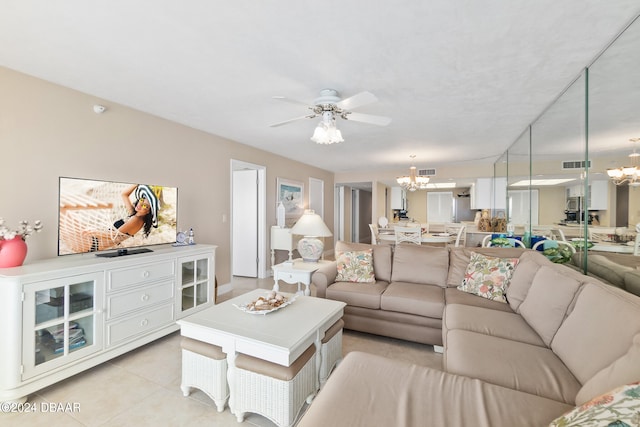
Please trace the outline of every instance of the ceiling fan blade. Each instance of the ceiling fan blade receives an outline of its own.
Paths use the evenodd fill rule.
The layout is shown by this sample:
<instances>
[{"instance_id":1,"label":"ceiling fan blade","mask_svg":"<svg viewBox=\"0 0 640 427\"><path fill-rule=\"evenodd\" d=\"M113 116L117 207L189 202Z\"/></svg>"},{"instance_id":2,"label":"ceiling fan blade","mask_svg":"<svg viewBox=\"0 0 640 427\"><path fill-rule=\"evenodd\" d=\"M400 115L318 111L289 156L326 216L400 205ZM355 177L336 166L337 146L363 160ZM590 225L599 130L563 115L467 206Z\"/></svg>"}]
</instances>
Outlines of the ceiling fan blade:
<instances>
[{"instance_id":1,"label":"ceiling fan blade","mask_svg":"<svg viewBox=\"0 0 640 427\"><path fill-rule=\"evenodd\" d=\"M302 105L308 108L310 108L309 103L307 103L300 101L288 98L284 96L274 96L271 98L278 100L286 102L291 103L298 105Z\"/></svg>"},{"instance_id":2,"label":"ceiling fan blade","mask_svg":"<svg viewBox=\"0 0 640 427\"><path fill-rule=\"evenodd\" d=\"M271 127L276 127L280 126L299 120L307 118L313 118L317 116L314 114L310 114L312 115L307 115L290 119L285 121L280 122L269 125Z\"/></svg>"},{"instance_id":3,"label":"ceiling fan blade","mask_svg":"<svg viewBox=\"0 0 640 427\"><path fill-rule=\"evenodd\" d=\"M344 110L351 110L358 107L372 103L376 102L378 100L376 96L366 90L348 98L344 99L336 104L336 106Z\"/></svg>"},{"instance_id":4,"label":"ceiling fan blade","mask_svg":"<svg viewBox=\"0 0 640 427\"><path fill-rule=\"evenodd\" d=\"M385 126L389 124L392 119L388 117L366 114L350 112L344 118L347 120L367 123L381 126Z\"/></svg>"}]
</instances>

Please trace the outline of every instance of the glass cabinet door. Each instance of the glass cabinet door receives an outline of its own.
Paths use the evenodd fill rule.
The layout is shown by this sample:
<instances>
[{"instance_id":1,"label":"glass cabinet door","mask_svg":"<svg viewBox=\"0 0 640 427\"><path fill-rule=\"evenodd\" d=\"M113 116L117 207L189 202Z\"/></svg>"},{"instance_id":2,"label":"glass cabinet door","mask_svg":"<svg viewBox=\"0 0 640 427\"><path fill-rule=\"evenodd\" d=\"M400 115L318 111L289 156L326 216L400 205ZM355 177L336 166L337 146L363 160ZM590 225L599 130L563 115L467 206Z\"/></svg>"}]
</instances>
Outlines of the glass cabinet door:
<instances>
[{"instance_id":1,"label":"glass cabinet door","mask_svg":"<svg viewBox=\"0 0 640 427\"><path fill-rule=\"evenodd\" d=\"M179 293L180 297L179 308L181 314L196 308L207 303L211 300L213 294L212 289L211 269L212 261L211 257L196 257L192 258L184 258L180 260L180 266Z\"/></svg>"},{"instance_id":2,"label":"glass cabinet door","mask_svg":"<svg viewBox=\"0 0 640 427\"><path fill-rule=\"evenodd\" d=\"M24 347L23 355L24 369L23 377L28 378L50 369L70 362L102 348L102 335L100 327L102 312L102 275L96 273L24 285L24 304L23 308L24 335L23 339Z\"/></svg>"}]
</instances>

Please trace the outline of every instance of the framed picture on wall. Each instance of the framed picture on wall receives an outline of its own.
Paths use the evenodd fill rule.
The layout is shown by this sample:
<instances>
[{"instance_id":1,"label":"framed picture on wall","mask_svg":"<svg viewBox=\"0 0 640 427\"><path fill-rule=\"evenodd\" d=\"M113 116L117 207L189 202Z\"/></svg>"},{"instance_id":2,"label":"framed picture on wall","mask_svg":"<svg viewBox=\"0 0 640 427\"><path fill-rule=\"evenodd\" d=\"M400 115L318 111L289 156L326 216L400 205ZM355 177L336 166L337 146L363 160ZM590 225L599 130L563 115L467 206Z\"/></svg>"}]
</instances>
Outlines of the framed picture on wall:
<instances>
[{"instance_id":1,"label":"framed picture on wall","mask_svg":"<svg viewBox=\"0 0 640 427\"><path fill-rule=\"evenodd\" d=\"M278 202L282 202L285 208L285 218L299 218L304 212L304 184L301 182L278 177L277 180L277 196Z\"/></svg>"}]
</instances>

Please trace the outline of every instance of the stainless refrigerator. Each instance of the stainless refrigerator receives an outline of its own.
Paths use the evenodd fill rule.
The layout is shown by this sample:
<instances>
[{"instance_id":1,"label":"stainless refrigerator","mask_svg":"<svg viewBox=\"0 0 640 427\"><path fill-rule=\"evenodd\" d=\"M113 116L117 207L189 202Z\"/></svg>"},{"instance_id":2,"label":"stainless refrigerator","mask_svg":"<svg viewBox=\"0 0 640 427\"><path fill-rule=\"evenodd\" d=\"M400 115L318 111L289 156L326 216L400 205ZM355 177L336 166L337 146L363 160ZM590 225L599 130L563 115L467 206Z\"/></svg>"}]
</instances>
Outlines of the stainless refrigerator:
<instances>
[{"instance_id":1,"label":"stainless refrigerator","mask_svg":"<svg viewBox=\"0 0 640 427\"><path fill-rule=\"evenodd\" d=\"M467 195L462 196L454 195L454 222L459 223L462 221L474 221L476 212L475 210L471 210L470 205L470 197Z\"/></svg>"}]
</instances>

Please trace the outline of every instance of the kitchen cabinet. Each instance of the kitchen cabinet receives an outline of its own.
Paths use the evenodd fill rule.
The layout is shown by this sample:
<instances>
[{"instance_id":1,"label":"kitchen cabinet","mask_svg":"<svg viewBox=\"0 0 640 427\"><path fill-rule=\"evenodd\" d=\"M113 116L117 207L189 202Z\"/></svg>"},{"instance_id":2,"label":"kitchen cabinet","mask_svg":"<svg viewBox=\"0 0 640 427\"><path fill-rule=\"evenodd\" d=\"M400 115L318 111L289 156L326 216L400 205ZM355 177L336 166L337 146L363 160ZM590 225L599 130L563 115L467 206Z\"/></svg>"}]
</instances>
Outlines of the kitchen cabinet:
<instances>
[{"instance_id":1,"label":"kitchen cabinet","mask_svg":"<svg viewBox=\"0 0 640 427\"><path fill-rule=\"evenodd\" d=\"M406 191L399 187L391 187L391 209L407 210L406 195Z\"/></svg>"},{"instance_id":2,"label":"kitchen cabinet","mask_svg":"<svg viewBox=\"0 0 640 427\"><path fill-rule=\"evenodd\" d=\"M507 188L507 181L505 177L498 177L494 178L479 178L471 185L470 192L471 203L470 204L470 208L476 210L485 209L502 210L506 210Z\"/></svg>"}]
</instances>

